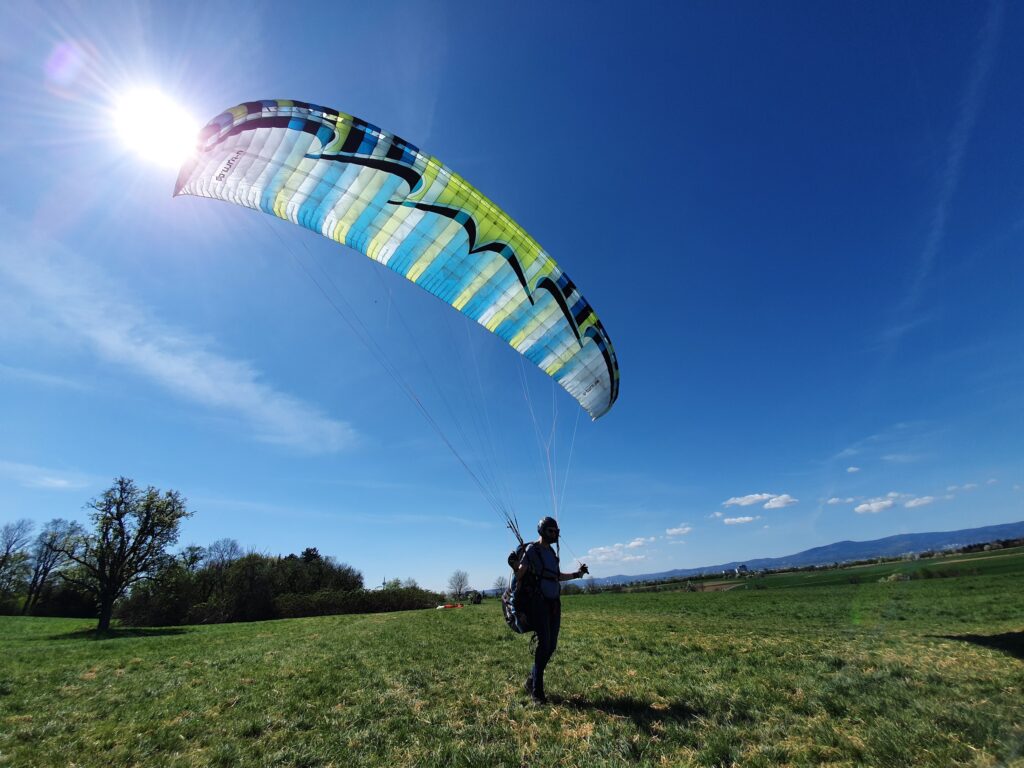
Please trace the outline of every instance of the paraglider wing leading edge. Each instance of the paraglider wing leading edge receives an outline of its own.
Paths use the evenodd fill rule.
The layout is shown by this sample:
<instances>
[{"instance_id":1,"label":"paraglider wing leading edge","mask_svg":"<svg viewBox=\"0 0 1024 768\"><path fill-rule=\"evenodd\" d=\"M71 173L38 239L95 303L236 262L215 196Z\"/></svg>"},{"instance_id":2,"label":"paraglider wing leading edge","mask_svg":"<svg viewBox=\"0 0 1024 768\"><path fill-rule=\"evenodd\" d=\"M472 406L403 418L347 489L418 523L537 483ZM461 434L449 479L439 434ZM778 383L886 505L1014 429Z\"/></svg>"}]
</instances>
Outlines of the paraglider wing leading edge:
<instances>
[{"instance_id":1,"label":"paraglider wing leading edge","mask_svg":"<svg viewBox=\"0 0 1024 768\"><path fill-rule=\"evenodd\" d=\"M241 104L213 118L200 133L196 152L181 169L174 193L220 199L277 216L353 248L419 285L501 338L554 379L595 419L607 412L618 395L619 373L613 347L598 317L570 279L541 247L512 219L465 180L408 142L348 114L300 101L268 100Z\"/></svg>"}]
</instances>

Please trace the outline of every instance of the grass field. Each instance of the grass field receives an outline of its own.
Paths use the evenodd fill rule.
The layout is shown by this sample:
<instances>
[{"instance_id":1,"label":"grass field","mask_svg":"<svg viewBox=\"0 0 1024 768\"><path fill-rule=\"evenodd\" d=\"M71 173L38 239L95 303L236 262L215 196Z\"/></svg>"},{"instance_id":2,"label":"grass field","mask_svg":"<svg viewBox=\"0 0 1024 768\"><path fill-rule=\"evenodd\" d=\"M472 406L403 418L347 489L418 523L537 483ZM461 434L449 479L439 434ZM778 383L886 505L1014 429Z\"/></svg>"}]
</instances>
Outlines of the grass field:
<instances>
[{"instance_id":1,"label":"grass field","mask_svg":"<svg viewBox=\"0 0 1024 768\"><path fill-rule=\"evenodd\" d=\"M842 570L768 576L731 591L583 595L565 598L562 639L548 674L549 707L531 705L520 688L529 664L528 641L506 630L496 601L455 611L427 611L127 632L96 640L89 621L0 617L0 766L198 766L202 765L361 766L631 765L1024 766L1024 552L1018 550ZM932 578L878 582L895 572L930 569Z\"/></svg>"}]
</instances>

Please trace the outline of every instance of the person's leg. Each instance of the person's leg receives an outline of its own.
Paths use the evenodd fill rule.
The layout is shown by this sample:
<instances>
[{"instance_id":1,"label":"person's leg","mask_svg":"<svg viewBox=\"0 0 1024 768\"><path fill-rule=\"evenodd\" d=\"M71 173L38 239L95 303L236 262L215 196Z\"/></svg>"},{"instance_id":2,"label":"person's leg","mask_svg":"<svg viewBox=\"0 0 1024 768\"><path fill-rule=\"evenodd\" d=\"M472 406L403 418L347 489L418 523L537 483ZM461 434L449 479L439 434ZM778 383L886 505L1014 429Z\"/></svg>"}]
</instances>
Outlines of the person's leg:
<instances>
[{"instance_id":1,"label":"person's leg","mask_svg":"<svg viewBox=\"0 0 1024 768\"><path fill-rule=\"evenodd\" d=\"M542 646L539 642L535 660L535 670L539 669L539 674L534 673L534 690L538 697L545 698L543 672L556 649L560 625L560 599L553 600L545 600L544 612L546 619L546 641L542 657ZM539 658L543 659L542 663L538 663ZM542 639L538 633L538 640Z\"/></svg>"},{"instance_id":2,"label":"person's leg","mask_svg":"<svg viewBox=\"0 0 1024 768\"><path fill-rule=\"evenodd\" d=\"M527 686L531 694L536 697L538 692L543 693L543 677L544 669L550 657L551 630L550 615L548 610L547 601L539 597L533 607L531 622L536 633L537 641L533 667L527 682Z\"/></svg>"}]
</instances>

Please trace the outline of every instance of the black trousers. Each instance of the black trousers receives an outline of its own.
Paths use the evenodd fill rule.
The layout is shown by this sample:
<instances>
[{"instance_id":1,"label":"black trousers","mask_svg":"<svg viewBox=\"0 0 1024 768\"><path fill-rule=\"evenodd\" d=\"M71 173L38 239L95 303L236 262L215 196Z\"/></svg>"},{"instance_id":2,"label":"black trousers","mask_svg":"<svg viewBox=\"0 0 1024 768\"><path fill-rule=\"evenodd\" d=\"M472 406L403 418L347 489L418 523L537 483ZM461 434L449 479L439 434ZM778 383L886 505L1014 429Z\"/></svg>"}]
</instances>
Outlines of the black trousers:
<instances>
[{"instance_id":1,"label":"black trousers","mask_svg":"<svg viewBox=\"0 0 1024 768\"><path fill-rule=\"evenodd\" d=\"M551 657L556 649L560 626L561 607L559 598L545 598L538 595L531 604L530 618L531 624L536 632L538 642L535 654L534 665L531 673L534 683L534 690L540 693L544 692L544 671Z\"/></svg>"}]
</instances>

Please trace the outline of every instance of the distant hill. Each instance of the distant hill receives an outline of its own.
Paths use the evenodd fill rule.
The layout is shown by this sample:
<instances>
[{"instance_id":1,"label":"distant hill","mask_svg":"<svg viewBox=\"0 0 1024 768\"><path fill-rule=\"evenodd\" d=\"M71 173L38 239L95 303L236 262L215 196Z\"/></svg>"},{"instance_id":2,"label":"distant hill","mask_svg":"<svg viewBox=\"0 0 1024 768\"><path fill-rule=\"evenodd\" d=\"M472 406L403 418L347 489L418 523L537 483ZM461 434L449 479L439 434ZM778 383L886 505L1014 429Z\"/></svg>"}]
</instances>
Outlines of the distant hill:
<instances>
[{"instance_id":1,"label":"distant hill","mask_svg":"<svg viewBox=\"0 0 1024 768\"><path fill-rule=\"evenodd\" d=\"M952 531L903 534L867 541L843 541L810 549L788 556L739 561L688 569L679 569L639 575L619 575L593 579L597 585L623 584L638 581L682 578L731 570L742 564L751 570L795 568L861 560L879 557L897 557L905 554L959 547L998 540L1024 537L1024 521L1013 523Z\"/></svg>"}]
</instances>

